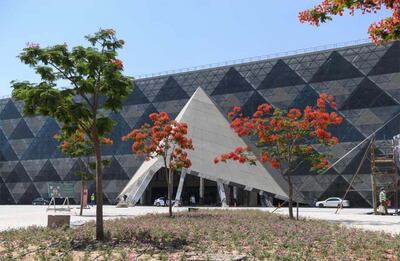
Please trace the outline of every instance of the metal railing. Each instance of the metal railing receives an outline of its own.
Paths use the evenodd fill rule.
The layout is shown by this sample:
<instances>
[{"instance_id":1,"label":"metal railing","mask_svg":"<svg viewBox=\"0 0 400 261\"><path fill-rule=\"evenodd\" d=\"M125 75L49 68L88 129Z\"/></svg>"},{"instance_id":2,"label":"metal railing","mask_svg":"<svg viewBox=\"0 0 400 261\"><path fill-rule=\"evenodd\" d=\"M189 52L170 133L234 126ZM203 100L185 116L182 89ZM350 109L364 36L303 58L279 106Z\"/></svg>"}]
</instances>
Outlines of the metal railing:
<instances>
[{"instance_id":1,"label":"metal railing","mask_svg":"<svg viewBox=\"0 0 400 261\"><path fill-rule=\"evenodd\" d=\"M320 51L325 51L331 49L346 47L363 44L370 43L370 39L361 39L339 43L324 45L313 47L295 50L264 55L226 61L224 62L212 63L204 65L190 67L173 70L169 70L156 73L143 74L135 76L135 79L141 79L162 76L181 73L214 68L245 63L255 62L269 59L280 58L290 56L315 52Z\"/></svg>"}]
</instances>

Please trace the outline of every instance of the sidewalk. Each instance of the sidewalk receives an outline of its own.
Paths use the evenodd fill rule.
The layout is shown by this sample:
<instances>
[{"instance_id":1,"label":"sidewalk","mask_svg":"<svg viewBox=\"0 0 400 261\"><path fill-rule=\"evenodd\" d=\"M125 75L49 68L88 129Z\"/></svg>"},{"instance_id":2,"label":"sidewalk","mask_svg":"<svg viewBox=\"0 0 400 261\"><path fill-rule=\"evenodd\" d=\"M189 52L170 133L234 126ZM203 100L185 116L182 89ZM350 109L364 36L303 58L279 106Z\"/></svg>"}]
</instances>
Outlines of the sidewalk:
<instances>
[{"instance_id":1,"label":"sidewalk","mask_svg":"<svg viewBox=\"0 0 400 261\"><path fill-rule=\"evenodd\" d=\"M342 209L335 215L336 208L299 208L299 216L302 218L325 220L329 222L342 224L347 226L370 230L388 232L386 233L400 234L400 216L377 216L369 214L372 210L370 209L358 209L356 208ZM52 210L46 211L47 206L15 205L0 205L0 231L12 228L25 227L34 225L39 226L47 226L47 214L55 213ZM104 207L104 219L131 217L148 214L164 213L168 213L168 207L163 207L141 206L126 208L118 208L108 205ZM72 206L71 217L71 227L78 226L88 221L95 220L95 207L84 210L84 216L79 216L79 206ZM257 210L272 212L276 208L226 208L230 210L259 209ZM286 208L280 208L274 213L288 215L288 209ZM181 211L187 211L188 207L182 207L178 208L174 208L174 212ZM204 209L222 209L219 207L204 207ZM293 213L296 215L296 208Z\"/></svg>"}]
</instances>

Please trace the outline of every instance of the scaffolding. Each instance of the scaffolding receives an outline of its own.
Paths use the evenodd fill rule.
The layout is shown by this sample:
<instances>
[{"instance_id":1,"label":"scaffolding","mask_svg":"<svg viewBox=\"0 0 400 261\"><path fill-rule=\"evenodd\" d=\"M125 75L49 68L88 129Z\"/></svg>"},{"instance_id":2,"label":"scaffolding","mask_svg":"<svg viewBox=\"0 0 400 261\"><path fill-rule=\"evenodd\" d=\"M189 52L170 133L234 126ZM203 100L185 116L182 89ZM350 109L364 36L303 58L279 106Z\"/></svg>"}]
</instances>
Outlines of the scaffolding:
<instances>
[{"instance_id":1,"label":"scaffolding","mask_svg":"<svg viewBox=\"0 0 400 261\"><path fill-rule=\"evenodd\" d=\"M371 182L373 205L374 213L378 215L378 194L381 189L385 189L388 196L387 198L391 201L395 210L395 214L399 213L398 212L398 173L397 169L399 157L396 144L396 139L383 141L378 144L375 139L375 134L371 140L370 152L371 158Z\"/></svg>"}]
</instances>

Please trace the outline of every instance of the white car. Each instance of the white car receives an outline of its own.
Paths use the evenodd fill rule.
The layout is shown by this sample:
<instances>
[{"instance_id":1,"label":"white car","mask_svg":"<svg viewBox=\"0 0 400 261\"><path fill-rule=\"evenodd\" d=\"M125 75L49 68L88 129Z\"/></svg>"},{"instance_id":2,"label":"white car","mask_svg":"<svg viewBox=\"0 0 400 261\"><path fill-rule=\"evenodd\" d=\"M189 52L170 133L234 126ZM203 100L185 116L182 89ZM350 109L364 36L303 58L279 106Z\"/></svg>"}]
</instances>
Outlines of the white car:
<instances>
[{"instance_id":1,"label":"white car","mask_svg":"<svg viewBox=\"0 0 400 261\"><path fill-rule=\"evenodd\" d=\"M344 207L350 207L350 203L349 200L342 200L341 198L337 197L331 197L323 201L318 201L315 203L315 207L338 207L341 203L343 206Z\"/></svg>"},{"instance_id":2,"label":"white car","mask_svg":"<svg viewBox=\"0 0 400 261\"><path fill-rule=\"evenodd\" d=\"M162 197L155 199L154 203L153 204L153 205L158 207L163 206L167 206L169 205L169 201L168 199L164 197ZM175 200L172 200L172 204L173 206L177 203L176 202Z\"/></svg>"}]
</instances>

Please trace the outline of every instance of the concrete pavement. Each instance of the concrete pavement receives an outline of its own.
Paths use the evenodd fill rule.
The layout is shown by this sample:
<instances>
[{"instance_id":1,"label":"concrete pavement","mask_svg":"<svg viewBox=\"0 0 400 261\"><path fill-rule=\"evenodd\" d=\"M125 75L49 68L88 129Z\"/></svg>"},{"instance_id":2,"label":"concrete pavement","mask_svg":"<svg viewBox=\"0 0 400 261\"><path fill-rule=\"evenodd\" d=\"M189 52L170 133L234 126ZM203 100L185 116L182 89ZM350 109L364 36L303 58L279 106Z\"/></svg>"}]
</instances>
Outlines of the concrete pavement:
<instances>
[{"instance_id":1,"label":"concrete pavement","mask_svg":"<svg viewBox=\"0 0 400 261\"><path fill-rule=\"evenodd\" d=\"M377 231L382 231L395 234L400 234L400 216L383 216L367 215L372 209L358 209L354 208L344 209L335 214L336 209L332 208L327 209L313 208L300 208L299 216L304 218L325 220L329 222L337 223L352 227ZM0 205L0 231L13 228L26 227L33 225L42 226L47 226L47 214L55 213L52 210L46 211L47 206L13 205ZM164 213L168 213L168 207L163 207L141 206L126 208L117 208L114 206L104 206L104 218L106 219L126 217L130 217L148 214ZM71 226L78 226L85 222L95 219L95 208L87 209L84 210L84 216L79 216L79 206L72 206L71 215ZM272 212L275 208L227 208L231 210L254 209ZM288 208L281 208L276 211L277 214L288 214ZM174 208L174 211L188 211L185 206L180 208ZM204 209L220 209L218 206Z\"/></svg>"},{"instance_id":2,"label":"concrete pavement","mask_svg":"<svg viewBox=\"0 0 400 261\"><path fill-rule=\"evenodd\" d=\"M336 223L352 227L364 229L366 230L381 231L394 234L400 234L400 216L385 215L387 216L368 214L374 210L370 209L350 208L342 209L335 215L336 208L299 208L299 216L305 218L310 219L314 219L325 220L329 222ZM288 215L288 208L282 208L275 211L275 213ZM271 207L263 210L268 211L272 211ZM296 216L296 209L294 209L294 213ZM394 212L391 209L390 212Z\"/></svg>"}]
</instances>

